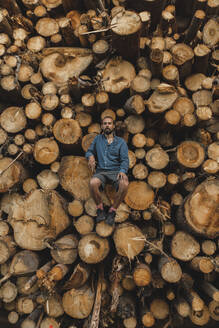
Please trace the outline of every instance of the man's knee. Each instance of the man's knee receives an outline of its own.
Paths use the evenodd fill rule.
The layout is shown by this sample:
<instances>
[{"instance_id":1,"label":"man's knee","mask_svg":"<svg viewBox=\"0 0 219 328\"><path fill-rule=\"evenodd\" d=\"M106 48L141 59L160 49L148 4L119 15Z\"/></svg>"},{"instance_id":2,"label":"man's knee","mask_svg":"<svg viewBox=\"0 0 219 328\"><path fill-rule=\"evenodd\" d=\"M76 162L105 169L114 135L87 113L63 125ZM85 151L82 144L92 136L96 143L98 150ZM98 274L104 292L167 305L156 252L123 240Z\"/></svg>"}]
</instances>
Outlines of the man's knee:
<instances>
[{"instance_id":1,"label":"man's knee","mask_svg":"<svg viewBox=\"0 0 219 328\"><path fill-rule=\"evenodd\" d=\"M93 177L92 179L91 177L90 184L91 189L95 189L100 187L101 183L100 179L99 179L95 177Z\"/></svg>"}]
</instances>

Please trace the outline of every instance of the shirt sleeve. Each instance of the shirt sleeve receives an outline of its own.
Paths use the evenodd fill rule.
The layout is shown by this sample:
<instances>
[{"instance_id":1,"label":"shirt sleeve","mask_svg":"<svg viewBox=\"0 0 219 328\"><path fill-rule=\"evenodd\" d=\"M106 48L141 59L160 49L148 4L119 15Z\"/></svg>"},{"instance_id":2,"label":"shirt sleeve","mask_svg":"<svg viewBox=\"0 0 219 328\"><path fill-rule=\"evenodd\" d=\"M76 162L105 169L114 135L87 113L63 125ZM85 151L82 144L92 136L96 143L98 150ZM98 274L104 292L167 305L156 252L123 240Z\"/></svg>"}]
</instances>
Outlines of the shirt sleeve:
<instances>
[{"instance_id":1,"label":"shirt sleeve","mask_svg":"<svg viewBox=\"0 0 219 328\"><path fill-rule=\"evenodd\" d=\"M91 156L94 155L92 156L96 156L96 142L97 136L96 136L90 146L88 150L85 155L85 156L87 159Z\"/></svg>"},{"instance_id":2,"label":"shirt sleeve","mask_svg":"<svg viewBox=\"0 0 219 328\"><path fill-rule=\"evenodd\" d=\"M128 148L128 147L124 140L120 148L120 172L122 172L126 174L128 171L129 165Z\"/></svg>"}]
</instances>

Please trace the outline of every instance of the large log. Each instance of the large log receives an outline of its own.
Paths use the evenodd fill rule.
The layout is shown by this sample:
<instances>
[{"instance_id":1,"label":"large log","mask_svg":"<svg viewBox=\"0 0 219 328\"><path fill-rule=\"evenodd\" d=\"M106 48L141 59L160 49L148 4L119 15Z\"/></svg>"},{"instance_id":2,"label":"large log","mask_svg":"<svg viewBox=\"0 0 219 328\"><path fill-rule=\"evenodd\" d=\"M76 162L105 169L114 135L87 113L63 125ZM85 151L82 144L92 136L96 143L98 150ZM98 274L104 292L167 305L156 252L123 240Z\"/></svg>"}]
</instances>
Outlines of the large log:
<instances>
[{"instance_id":1,"label":"large log","mask_svg":"<svg viewBox=\"0 0 219 328\"><path fill-rule=\"evenodd\" d=\"M81 157L73 156L64 156L66 157L62 157L59 173L60 183L64 189L72 194L76 199L81 200L86 200L90 197L89 186L89 180L91 176L91 172L89 171L86 159ZM80 188L78 188L78 185L80 185Z\"/></svg>"},{"instance_id":2,"label":"large log","mask_svg":"<svg viewBox=\"0 0 219 328\"><path fill-rule=\"evenodd\" d=\"M214 238L218 236L219 230L218 204L219 190L219 183L218 179L214 179L210 180L207 179L199 185L196 188L186 200L183 206L184 216L179 209L178 217L179 221L186 223L192 231L210 238Z\"/></svg>"},{"instance_id":3,"label":"large log","mask_svg":"<svg viewBox=\"0 0 219 328\"><path fill-rule=\"evenodd\" d=\"M42 191L38 189L33 191L24 198L21 197L11 205L10 211L8 219L13 228L15 241L21 247L32 250L43 250L46 246L46 240L51 238L54 239L57 235L68 227L70 223L69 218L66 212L63 198L55 191L42 192Z\"/></svg>"}]
</instances>

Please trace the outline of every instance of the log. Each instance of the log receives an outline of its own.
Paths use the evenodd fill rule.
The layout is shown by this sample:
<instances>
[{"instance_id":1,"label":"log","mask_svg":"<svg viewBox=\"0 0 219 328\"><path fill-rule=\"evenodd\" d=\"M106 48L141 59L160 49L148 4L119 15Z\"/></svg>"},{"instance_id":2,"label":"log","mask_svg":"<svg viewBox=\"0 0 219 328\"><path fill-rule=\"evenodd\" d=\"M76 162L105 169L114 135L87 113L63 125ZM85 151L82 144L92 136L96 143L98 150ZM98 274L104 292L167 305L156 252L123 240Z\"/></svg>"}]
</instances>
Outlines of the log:
<instances>
[{"instance_id":1,"label":"log","mask_svg":"<svg viewBox=\"0 0 219 328\"><path fill-rule=\"evenodd\" d=\"M45 305L44 304L45 311L49 317L57 318L63 315L64 314L64 310L63 309L61 297L58 295L50 295L48 299Z\"/></svg>"},{"instance_id":2,"label":"log","mask_svg":"<svg viewBox=\"0 0 219 328\"><path fill-rule=\"evenodd\" d=\"M144 99L148 96L150 89L150 83L149 79L146 78L142 75L137 75L133 80L131 83L130 89L130 93L133 95L137 94L138 95L142 96L143 100ZM142 114L140 113L135 113L138 114Z\"/></svg>"},{"instance_id":3,"label":"log","mask_svg":"<svg viewBox=\"0 0 219 328\"><path fill-rule=\"evenodd\" d=\"M154 199L154 193L153 191L145 182L141 181L134 181L129 184L129 185L127 193L125 197L125 201L128 206L134 209L139 210L144 210L148 208L152 203Z\"/></svg>"},{"instance_id":4,"label":"log","mask_svg":"<svg viewBox=\"0 0 219 328\"><path fill-rule=\"evenodd\" d=\"M0 240L0 264L5 263L8 259L14 255L15 255L16 251L16 246L12 236L8 235L1 235Z\"/></svg>"},{"instance_id":5,"label":"log","mask_svg":"<svg viewBox=\"0 0 219 328\"><path fill-rule=\"evenodd\" d=\"M168 164L169 160L169 157L167 153L160 147L155 147L153 148L147 152L145 158L148 165L152 168L157 170L165 168Z\"/></svg>"},{"instance_id":6,"label":"log","mask_svg":"<svg viewBox=\"0 0 219 328\"><path fill-rule=\"evenodd\" d=\"M144 246L145 239L141 231L137 226L127 223L122 223L117 226L113 236L113 238L118 254L128 257L130 259L132 259L141 252Z\"/></svg>"},{"instance_id":7,"label":"log","mask_svg":"<svg viewBox=\"0 0 219 328\"><path fill-rule=\"evenodd\" d=\"M213 301L210 302L209 305L208 305L211 318L212 318L216 321L219 321L218 308L218 302L213 300Z\"/></svg>"},{"instance_id":8,"label":"log","mask_svg":"<svg viewBox=\"0 0 219 328\"><path fill-rule=\"evenodd\" d=\"M94 226L94 222L93 218L87 215L83 215L78 218L78 219L74 221L74 226L78 232L82 235L85 235L93 231Z\"/></svg>"},{"instance_id":9,"label":"log","mask_svg":"<svg viewBox=\"0 0 219 328\"><path fill-rule=\"evenodd\" d=\"M205 25L203 29L203 41L206 46L210 48L212 48L216 45L217 41L217 32L216 32L218 28L218 24L215 19L209 19L207 23Z\"/></svg>"},{"instance_id":10,"label":"log","mask_svg":"<svg viewBox=\"0 0 219 328\"><path fill-rule=\"evenodd\" d=\"M159 260L159 265L158 263L159 270L163 279L168 282L170 283L174 283L178 282L181 278L182 272L181 268L177 261L173 259L165 257L161 257Z\"/></svg>"},{"instance_id":11,"label":"log","mask_svg":"<svg viewBox=\"0 0 219 328\"><path fill-rule=\"evenodd\" d=\"M75 267L73 272L71 276L67 282L65 283L64 288L66 290L72 289L73 288L77 289L82 287L87 281L90 275L90 266L86 264L83 262L79 262Z\"/></svg>"},{"instance_id":12,"label":"log","mask_svg":"<svg viewBox=\"0 0 219 328\"><path fill-rule=\"evenodd\" d=\"M139 47L141 26L141 20L138 14L131 11L125 11L114 16L111 22L112 26L112 45L123 58L129 61L134 61L139 55Z\"/></svg>"},{"instance_id":13,"label":"log","mask_svg":"<svg viewBox=\"0 0 219 328\"><path fill-rule=\"evenodd\" d=\"M59 154L59 149L58 145L55 140L54 140L50 138L43 138L41 139L35 143L34 148L34 152L33 152L35 160L40 163L45 165L50 164L56 160Z\"/></svg>"},{"instance_id":14,"label":"log","mask_svg":"<svg viewBox=\"0 0 219 328\"><path fill-rule=\"evenodd\" d=\"M78 240L74 235L70 234L71 235L66 235L58 239L54 242L53 249L51 249L51 255L54 260L58 263L65 264L71 264L76 260L77 256L77 252Z\"/></svg>"},{"instance_id":15,"label":"log","mask_svg":"<svg viewBox=\"0 0 219 328\"><path fill-rule=\"evenodd\" d=\"M182 43L178 43L171 48L171 52L173 57L173 64L177 66L178 67L180 80L182 80L190 74L191 74L192 68L192 61L194 57L194 53L192 49L187 45Z\"/></svg>"},{"instance_id":16,"label":"log","mask_svg":"<svg viewBox=\"0 0 219 328\"><path fill-rule=\"evenodd\" d=\"M205 74L207 73L207 65L209 58L210 53L210 49L204 44L198 44L194 49L195 58L194 65L194 71L198 73L202 73Z\"/></svg>"},{"instance_id":17,"label":"log","mask_svg":"<svg viewBox=\"0 0 219 328\"><path fill-rule=\"evenodd\" d=\"M105 68L102 72L102 77L104 90L111 93L115 94L119 94L120 93L125 89L130 87L131 83L135 76L136 75L135 70L133 65L127 61L123 60L119 58L117 59L111 59L107 64Z\"/></svg>"},{"instance_id":18,"label":"log","mask_svg":"<svg viewBox=\"0 0 219 328\"><path fill-rule=\"evenodd\" d=\"M210 318L210 314L207 306L204 306L203 310L201 311L195 311L191 312L190 316L190 320L196 325L202 326L207 324L208 323Z\"/></svg>"},{"instance_id":19,"label":"log","mask_svg":"<svg viewBox=\"0 0 219 328\"><path fill-rule=\"evenodd\" d=\"M24 180L26 176L26 174L23 167L21 163L8 157L4 157L0 159L0 168L1 172L0 177L0 192L3 193L14 187L17 183L21 182L21 184ZM23 154L21 153L20 152L19 157Z\"/></svg>"},{"instance_id":20,"label":"log","mask_svg":"<svg viewBox=\"0 0 219 328\"><path fill-rule=\"evenodd\" d=\"M200 246L198 242L192 236L187 233L183 231L177 231L173 237L171 241L171 252L173 256L174 257L182 261L188 261L192 260L195 256L199 254L200 250ZM183 253L182 251L183 248Z\"/></svg>"},{"instance_id":21,"label":"log","mask_svg":"<svg viewBox=\"0 0 219 328\"><path fill-rule=\"evenodd\" d=\"M148 265L141 263L136 266L133 273L133 279L136 286L143 287L149 285L151 281L151 271Z\"/></svg>"},{"instance_id":22,"label":"log","mask_svg":"<svg viewBox=\"0 0 219 328\"><path fill-rule=\"evenodd\" d=\"M168 316L169 312L169 307L167 303L163 300L158 298L155 298L150 305L150 310L154 317L155 318L161 320L159 319L164 319Z\"/></svg>"},{"instance_id":23,"label":"log","mask_svg":"<svg viewBox=\"0 0 219 328\"><path fill-rule=\"evenodd\" d=\"M23 109L20 107L16 107L12 106L14 107L9 107L4 110L1 114L0 119L1 126L8 132L12 133L16 133L24 129L27 123L27 122Z\"/></svg>"},{"instance_id":24,"label":"log","mask_svg":"<svg viewBox=\"0 0 219 328\"><path fill-rule=\"evenodd\" d=\"M203 147L198 143L194 141L184 141L184 142L180 144L177 150L177 159L180 164L186 167L193 168L195 168L201 165L204 160L205 155Z\"/></svg>"},{"instance_id":25,"label":"log","mask_svg":"<svg viewBox=\"0 0 219 328\"><path fill-rule=\"evenodd\" d=\"M213 238L218 235L218 220L216 212L217 205L218 199L217 201L218 193L218 182L217 178L212 180L206 180L196 187L194 191L191 194L186 201L184 206L185 210L185 218L186 222L191 229L197 233L205 235L206 237ZM209 196L211 200L209 204ZM195 210L197 205L198 210Z\"/></svg>"},{"instance_id":26,"label":"log","mask_svg":"<svg viewBox=\"0 0 219 328\"><path fill-rule=\"evenodd\" d=\"M17 289L15 284L10 281L8 281L1 287L0 292L1 290L1 298L2 298L4 303L10 303L16 299L17 295Z\"/></svg>"},{"instance_id":27,"label":"log","mask_svg":"<svg viewBox=\"0 0 219 328\"><path fill-rule=\"evenodd\" d=\"M76 289L74 289L74 288L68 291L63 295L63 299L62 299L64 311L71 317L73 318L80 319L86 318L91 312L94 302L95 295L91 288L87 285L84 286L80 288Z\"/></svg>"},{"instance_id":28,"label":"log","mask_svg":"<svg viewBox=\"0 0 219 328\"><path fill-rule=\"evenodd\" d=\"M178 314L184 318L184 317L188 317L191 311L190 307L188 303L184 298L181 297L177 299L175 303L174 301L174 305Z\"/></svg>"},{"instance_id":29,"label":"log","mask_svg":"<svg viewBox=\"0 0 219 328\"><path fill-rule=\"evenodd\" d=\"M64 206L65 203L63 198L55 191L43 191L36 189L31 192L26 198L19 197L19 202L13 204L11 210L9 221L14 230L14 237L17 244L25 249L38 250L43 250L46 246L46 240L51 238L52 239L69 226L70 222ZM19 209L20 205L23 209L20 213ZM40 209L39 208L39 203L41 204ZM63 219L60 221L60 217Z\"/></svg>"},{"instance_id":30,"label":"log","mask_svg":"<svg viewBox=\"0 0 219 328\"><path fill-rule=\"evenodd\" d=\"M90 197L89 186L89 182L91 175L91 173L88 168L87 161L85 158L74 156L63 156L60 165L59 173L60 183L64 189L71 193L76 199L81 200L86 200ZM80 189L76 187L80 184Z\"/></svg>"},{"instance_id":31,"label":"log","mask_svg":"<svg viewBox=\"0 0 219 328\"><path fill-rule=\"evenodd\" d=\"M33 252L28 250L23 250L25 251L20 251L15 254L10 264L8 273L0 280L0 284L9 278L13 275L22 275L34 272L37 270L39 263L39 259L37 255Z\"/></svg>"},{"instance_id":32,"label":"log","mask_svg":"<svg viewBox=\"0 0 219 328\"><path fill-rule=\"evenodd\" d=\"M92 61L92 55L89 49L73 48L64 48L55 47L53 48L47 48L44 52L45 57L43 59L40 64L40 68L42 73L44 77L50 80L59 86L68 81L69 78L77 77L89 66Z\"/></svg>"},{"instance_id":33,"label":"log","mask_svg":"<svg viewBox=\"0 0 219 328\"><path fill-rule=\"evenodd\" d=\"M56 122L53 128L53 132L55 137L59 142L63 144L72 145L78 142L81 136L81 130L79 125L77 121L72 119L61 119Z\"/></svg>"},{"instance_id":34,"label":"log","mask_svg":"<svg viewBox=\"0 0 219 328\"><path fill-rule=\"evenodd\" d=\"M174 87L170 85L162 83L158 87L149 98L145 105L147 105L150 112L155 113L161 113L171 108L178 96L176 91Z\"/></svg>"},{"instance_id":35,"label":"log","mask_svg":"<svg viewBox=\"0 0 219 328\"><path fill-rule=\"evenodd\" d=\"M109 247L108 240L100 237L94 233L89 233L81 238L78 245L78 250L80 258L86 263L91 264L97 263L103 260L107 255L109 251Z\"/></svg>"}]
</instances>

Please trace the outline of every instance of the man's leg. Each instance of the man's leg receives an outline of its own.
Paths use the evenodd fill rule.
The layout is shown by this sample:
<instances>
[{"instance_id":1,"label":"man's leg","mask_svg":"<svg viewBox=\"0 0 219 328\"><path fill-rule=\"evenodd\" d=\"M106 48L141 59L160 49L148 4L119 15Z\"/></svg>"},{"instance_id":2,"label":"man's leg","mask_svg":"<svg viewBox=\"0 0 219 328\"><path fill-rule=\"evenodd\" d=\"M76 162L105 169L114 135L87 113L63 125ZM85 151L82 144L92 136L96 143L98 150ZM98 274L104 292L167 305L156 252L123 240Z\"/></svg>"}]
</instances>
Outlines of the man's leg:
<instances>
[{"instance_id":1,"label":"man's leg","mask_svg":"<svg viewBox=\"0 0 219 328\"><path fill-rule=\"evenodd\" d=\"M127 176L125 177L124 178L119 180L119 187L117 193L115 194L115 198L113 204L113 208L117 209L124 199L126 195L128 188L128 184L129 184Z\"/></svg>"},{"instance_id":2,"label":"man's leg","mask_svg":"<svg viewBox=\"0 0 219 328\"><path fill-rule=\"evenodd\" d=\"M98 206L102 204L102 201L100 192L99 187L100 187L102 183L100 179L96 177L92 177L90 181L90 188L92 197L94 200L96 205Z\"/></svg>"},{"instance_id":3,"label":"man's leg","mask_svg":"<svg viewBox=\"0 0 219 328\"><path fill-rule=\"evenodd\" d=\"M113 204L110 208L107 216L106 223L110 225L113 225L115 220L116 212L117 209L121 203L124 199L128 189L128 184L129 184L127 175L121 179L119 181L118 191L116 192Z\"/></svg>"},{"instance_id":4,"label":"man's leg","mask_svg":"<svg viewBox=\"0 0 219 328\"><path fill-rule=\"evenodd\" d=\"M100 191L99 189L103 181L96 177L92 177L90 181L90 188L92 197L94 200L97 207L97 211L96 222L99 222L105 220L106 213L105 213L101 197Z\"/></svg>"}]
</instances>

